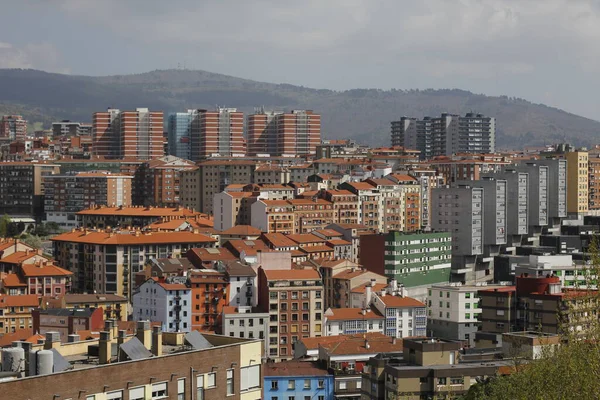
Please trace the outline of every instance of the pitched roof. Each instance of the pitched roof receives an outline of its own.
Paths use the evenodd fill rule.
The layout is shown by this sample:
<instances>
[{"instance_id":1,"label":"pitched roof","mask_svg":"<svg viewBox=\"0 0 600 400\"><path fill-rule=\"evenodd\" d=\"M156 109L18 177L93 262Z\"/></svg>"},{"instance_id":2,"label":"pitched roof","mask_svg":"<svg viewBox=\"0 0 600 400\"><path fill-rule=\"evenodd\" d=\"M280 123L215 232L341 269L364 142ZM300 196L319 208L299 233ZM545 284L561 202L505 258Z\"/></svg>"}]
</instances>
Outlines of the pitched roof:
<instances>
[{"instance_id":1,"label":"pitched roof","mask_svg":"<svg viewBox=\"0 0 600 400\"><path fill-rule=\"evenodd\" d=\"M25 277L30 277L53 276L69 276L74 274L72 272L52 264L43 266L38 265L34 264L24 264L20 267Z\"/></svg>"},{"instance_id":2,"label":"pitched roof","mask_svg":"<svg viewBox=\"0 0 600 400\"><path fill-rule=\"evenodd\" d=\"M363 315L363 309L359 308L331 308L326 311L325 315L327 319L332 321L341 320L351 320L374 319L381 319L385 318L375 309L371 309L370 311L366 311Z\"/></svg>"},{"instance_id":3,"label":"pitched roof","mask_svg":"<svg viewBox=\"0 0 600 400\"><path fill-rule=\"evenodd\" d=\"M0 308L9 307L39 307L39 296L34 294L28 294L26 295L6 295L0 296Z\"/></svg>"},{"instance_id":4,"label":"pitched roof","mask_svg":"<svg viewBox=\"0 0 600 400\"><path fill-rule=\"evenodd\" d=\"M351 290L352 293L365 293L368 286L371 286L371 284L372 283L368 282L366 283L356 287ZM372 288L372 292L379 292L384 289L388 287L388 285L386 284L382 284L376 283Z\"/></svg>"},{"instance_id":5,"label":"pitched roof","mask_svg":"<svg viewBox=\"0 0 600 400\"><path fill-rule=\"evenodd\" d=\"M332 240L328 240L327 243L328 244L332 246L344 246L351 245L351 243L345 240L341 239L330 239Z\"/></svg>"},{"instance_id":6,"label":"pitched roof","mask_svg":"<svg viewBox=\"0 0 600 400\"><path fill-rule=\"evenodd\" d=\"M33 328L24 328L22 329L18 329L14 332L4 334L0 339L0 347L11 347L14 341L27 341L33 334Z\"/></svg>"},{"instance_id":7,"label":"pitched roof","mask_svg":"<svg viewBox=\"0 0 600 400\"><path fill-rule=\"evenodd\" d=\"M204 262L210 261L227 260L234 260L238 258L228 249L223 247L219 248L193 248L189 250L191 252L200 259Z\"/></svg>"},{"instance_id":8,"label":"pitched roof","mask_svg":"<svg viewBox=\"0 0 600 400\"><path fill-rule=\"evenodd\" d=\"M293 234L287 235L287 238L295 242L300 244L325 242L325 239L322 238L315 235L311 233L307 233L305 234Z\"/></svg>"},{"instance_id":9,"label":"pitched roof","mask_svg":"<svg viewBox=\"0 0 600 400\"><path fill-rule=\"evenodd\" d=\"M70 232L60 234L51 238L52 241L73 242L77 243L98 244L132 245L141 244L183 243L215 243L217 240L203 234L186 231L174 232L166 231L168 232L124 231L117 231L109 232L102 230L90 230L81 229Z\"/></svg>"},{"instance_id":10,"label":"pitched roof","mask_svg":"<svg viewBox=\"0 0 600 400\"><path fill-rule=\"evenodd\" d=\"M335 279L351 279L361 275L369 273L370 272L365 269L358 268L354 269L350 269L342 271L333 275L334 280Z\"/></svg>"},{"instance_id":11,"label":"pitched roof","mask_svg":"<svg viewBox=\"0 0 600 400\"><path fill-rule=\"evenodd\" d=\"M327 349L330 355L344 355L367 354L390 353L403 351L403 340L390 337L377 332L366 333L364 339L361 334L358 338L354 335L350 338L335 343Z\"/></svg>"},{"instance_id":12,"label":"pitched roof","mask_svg":"<svg viewBox=\"0 0 600 400\"><path fill-rule=\"evenodd\" d=\"M290 239L285 235L281 233L264 233L263 238L266 242L271 244L274 247L297 247L297 243Z\"/></svg>"},{"instance_id":13,"label":"pitched roof","mask_svg":"<svg viewBox=\"0 0 600 400\"><path fill-rule=\"evenodd\" d=\"M388 307L392 308L415 307L425 307L425 304L411 297L391 296L379 296L380 300Z\"/></svg>"},{"instance_id":14,"label":"pitched roof","mask_svg":"<svg viewBox=\"0 0 600 400\"><path fill-rule=\"evenodd\" d=\"M27 287L27 284L18 274L14 273L9 273L4 277L2 281L2 285L7 288L16 287Z\"/></svg>"},{"instance_id":15,"label":"pitched roof","mask_svg":"<svg viewBox=\"0 0 600 400\"><path fill-rule=\"evenodd\" d=\"M92 303L115 302L127 302L127 298L125 297L113 294L65 294L64 296L66 304L75 304Z\"/></svg>"},{"instance_id":16,"label":"pitched roof","mask_svg":"<svg viewBox=\"0 0 600 400\"><path fill-rule=\"evenodd\" d=\"M20 264L30 259L35 257L39 257L43 258L47 260L49 258L41 256L35 251L17 251L1 259L0 260L1 263L14 264Z\"/></svg>"},{"instance_id":17,"label":"pitched roof","mask_svg":"<svg viewBox=\"0 0 600 400\"><path fill-rule=\"evenodd\" d=\"M320 346L326 349L332 349L343 342L350 342L354 343L354 346L358 346L362 345L364 350L365 339L369 341L369 344L379 341L386 341L390 344L392 338L378 332L369 332L362 334L328 336L305 338L300 340L304 345L307 350L316 350ZM402 340L397 340L397 343L400 342L399 351L402 351ZM381 352L388 352L391 350L385 350Z\"/></svg>"},{"instance_id":18,"label":"pitched roof","mask_svg":"<svg viewBox=\"0 0 600 400\"><path fill-rule=\"evenodd\" d=\"M417 180L413 177L409 175L405 174L393 174L389 175L391 176L395 179L400 182L403 181L413 181Z\"/></svg>"},{"instance_id":19,"label":"pitched roof","mask_svg":"<svg viewBox=\"0 0 600 400\"><path fill-rule=\"evenodd\" d=\"M116 216L135 216L158 217L167 217L171 216L182 217L193 217L199 215L203 214L186 208L180 207L175 208L171 207L143 207L139 206L121 207L112 207L102 206L88 209L77 212L78 215L93 215Z\"/></svg>"},{"instance_id":20,"label":"pitched roof","mask_svg":"<svg viewBox=\"0 0 600 400\"><path fill-rule=\"evenodd\" d=\"M320 275L317 271L313 269L306 268L304 269L278 270L263 270L268 281L269 280L288 280L317 279L321 279Z\"/></svg>"},{"instance_id":21,"label":"pitched roof","mask_svg":"<svg viewBox=\"0 0 600 400\"><path fill-rule=\"evenodd\" d=\"M314 231L315 233L319 233L323 235L323 236L332 237L342 237L343 235L343 234L332 229L322 229Z\"/></svg>"},{"instance_id":22,"label":"pitched roof","mask_svg":"<svg viewBox=\"0 0 600 400\"><path fill-rule=\"evenodd\" d=\"M356 190L370 190L374 189L374 186L366 182L347 182L345 183L352 187Z\"/></svg>"},{"instance_id":23,"label":"pitched roof","mask_svg":"<svg viewBox=\"0 0 600 400\"><path fill-rule=\"evenodd\" d=\"M317 362L297 361L284 361L276 363L268 363L264 364L263 375L272 377L283 376L327 376L328 372L326 368L322 368Z\"/></svg>"},{"instance_id":24,"label":"pitched roof","mask_svg":"<svg viewBox=\"0 0 600 400\"><path fill-rule=\"evenodd\" d=\"M326 245L317 245L313 246L309 246L299 249L303 252L307 253L328 252L333 252L334 250L330 247Z\"/></svg>"},{"instance_id":25,"label":"pitched roof","mask_svg":"<svg viewBox=\"0 0 600 400\"><path fill-rule=\"evenodd\" d=\"M272 252L273 250L268 247L263 241L259 239L255 240L251 240L233 239L235 240L230 240L224 245L231 250L233 254L239 257L243 251L247 256L255 256L259 250L262 252Z\"/></svg>"}]
</instances>

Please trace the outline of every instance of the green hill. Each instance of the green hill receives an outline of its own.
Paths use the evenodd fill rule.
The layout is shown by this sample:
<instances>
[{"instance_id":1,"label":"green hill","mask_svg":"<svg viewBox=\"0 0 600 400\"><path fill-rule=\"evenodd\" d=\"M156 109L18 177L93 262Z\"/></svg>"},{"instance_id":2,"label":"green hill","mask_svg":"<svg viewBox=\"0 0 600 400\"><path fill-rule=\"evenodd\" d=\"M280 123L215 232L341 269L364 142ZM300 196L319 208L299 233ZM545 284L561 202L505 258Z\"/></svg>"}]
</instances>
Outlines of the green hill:
<instances>
[{"instance_id":1,"label":"green hill","mask_svg":"<svg viewBox=\"0 0 600 400\"><path fill-rule=\"evenodd\" d=\"M380 145L389 144L389 122L404 115L418 117L439 115L443 112L457 113L476 112L497 117L497 143L499 147L519 148L523 146L565 141L578 145L596 145L600 126L600 122L582 117L551 107L505 96L493 97L456 89L398 90L358 89L343 91L320 90L285 84L270 84L202 71L180 70L162 70L139 74L102 77L94 77L53 74L34 70L0 69L0 113L21 113L31 122L40 122L47 128L52 120L69 119L90 122L92 113L110 107L125 109L141 107L172 112L193 108L213 108L217 105L237 108L248 113L261 106L283 110L298 108L312 109L322 114L323 138L354 138L360 142Z\"/></svg>"}]
</instances>

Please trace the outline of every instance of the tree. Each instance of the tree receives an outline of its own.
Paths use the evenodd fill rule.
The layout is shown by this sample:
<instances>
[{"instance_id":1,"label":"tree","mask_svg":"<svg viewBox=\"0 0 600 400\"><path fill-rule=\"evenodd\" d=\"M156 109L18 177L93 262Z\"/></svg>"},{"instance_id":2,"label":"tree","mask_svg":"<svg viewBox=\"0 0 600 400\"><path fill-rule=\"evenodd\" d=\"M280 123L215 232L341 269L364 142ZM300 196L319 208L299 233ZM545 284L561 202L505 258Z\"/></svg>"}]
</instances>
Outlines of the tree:
<instances>
[{"instance_id":1,"label":"tree","mask_svg":"<svg viewBox=\"0 0 600 400\"><path fill-rule=\"evenodd\" d=\"M24 243L28 245L37 249L42 248L43 244L41 239L39 236L35 235L28 235L23 238L20 240Z\"/></svg>"},{"instance_id":2,"label":"tree","mask_svg":"<svg viewBox=\"0 0 600 400\"><path fill-rule=\"evenodd\" d=\"M5 214L5 215L0 218L0 237L7 237L7 234L8 226L11 222L11 220L9 216Z\"/></svg>"},{"instance_id":3,"label":"tree","mask_svg":"<svg viewBox=\"0 0 600 400\"><path fill-rule=\"evenodd\" d=\"M545 349L540 358L516 368L512 374L491 379L472 386L464 398L468 400L499 400L542 399L546 400L561 399L595 399L600 398L600 329L600 295L598 290L587 290L591 287L596 287L600 276L600 256L597 237L594 237L588 250L590 254L589 264L581 272L585 283L566 293L560 310L561 346Z\"/></svg>"},{"instance_id":4,"label":"tree","mask_svg":"<svg viewBox=\"0 0 600 400\"><path fill-rule=\"evenodd\" d=\"M6 231L6 237L15 237L19 235L20 233L18 230L18 228L17 223L10 222L7 226Z\"/></svg>"}]
</instances>

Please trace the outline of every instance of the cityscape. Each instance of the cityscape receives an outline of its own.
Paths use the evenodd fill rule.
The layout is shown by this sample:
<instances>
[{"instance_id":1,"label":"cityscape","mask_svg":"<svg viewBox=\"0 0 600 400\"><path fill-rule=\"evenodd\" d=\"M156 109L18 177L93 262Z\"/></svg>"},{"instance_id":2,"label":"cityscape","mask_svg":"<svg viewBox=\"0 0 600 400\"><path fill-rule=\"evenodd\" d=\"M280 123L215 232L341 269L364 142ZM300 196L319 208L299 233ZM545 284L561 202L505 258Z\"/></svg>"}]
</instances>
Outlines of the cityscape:
<instances>
[{"instance_id":1,"label":"cityscape","mask_svg":"<svg viewBox=\"0 0 600 400\"><path fill-rule=\"evenodd\" d=\"M360 103L368 114L366 94L353 92L355 102L329 107L294 86L305 98L296 104L287 96L293 85L277 84L280 94L241 95L241 88L227 88L236 96L208 90L200 101L191 89L204 83L189 81L190 93L178 92L187 106L130 91L147 78L144 74L109 75L93 77L122 89L107 104L99 105L97 85L67 107L29 107L23 97L4 98L0 84L0 400L434 400L600 398L600 385L586 381L597 375L600 334L600 242L600 135L586 130L566 134L547 117L548 135L538 135L531 125L480 94L458 104L424 106L396 101L392 110L368 116L386 129L376 135L347 128L365 116L355 111ZM13 44L0 40L0 83L4 74L31 74L38 66L29 55L25 64L1 61ZM504 96L498 101L525 109L529 119L540 122L536 107L554 108ZM37 91L55 90L57 99L69 90L36 82ZM328 42L316 33L305 39L315 48ZM159 98L168 78L150 81ZM208 54L209 66L221 57L226 65L228 52ZM273 20L297 17L300 11L282 11ZM228 87L224 77L213 73L214 85ZM463 65L440 62L440 69L461 69ZM90 83L76 71L72 74L83 88ZM233 46L231 37L223 36L223 47ZM174 35L166 23L156 30ZM296 43L282 55L303 49ZM72 71L58 71L48 82ZM383 98L397 89L378 92Z\"/></svg>"}]
</instances>

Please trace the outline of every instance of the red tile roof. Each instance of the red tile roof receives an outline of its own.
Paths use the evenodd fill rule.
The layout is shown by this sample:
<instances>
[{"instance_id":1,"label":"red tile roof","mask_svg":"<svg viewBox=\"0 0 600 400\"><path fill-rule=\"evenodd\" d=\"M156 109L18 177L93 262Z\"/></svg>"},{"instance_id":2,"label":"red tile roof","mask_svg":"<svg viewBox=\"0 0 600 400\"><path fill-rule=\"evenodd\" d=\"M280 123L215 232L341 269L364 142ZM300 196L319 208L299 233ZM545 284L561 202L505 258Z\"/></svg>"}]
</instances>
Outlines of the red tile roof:
<instances>
[{"instance_id":1,"label":"red tile roof","mask_svg":"<svg viewBox=\"0 0 600 400\"><path fill-rule=\"evenodd\" d=\"M110 232L102 230L88 230L81 229L70 232L60 234L51 238L52 241L81 243L92 244L105 244L128 245L151 244L174 243L215 243L217 240L203 234L186 231L173 232L167 231L168 232L124 231L116 231Z\"/></svg>"},{"instance_id":2,"label":"red tile roof","mask_svg":"<svg viewBox=\"0 0 600 400\"><path fill-rule=\"evenodd\" d=\"M359 308L336 308L334 309L328 309L325 316L328 321L345 320L377 319L381 319L385 318L375 309L371 309L370 311L366 311L363 315L363 309Z\"/></svg>"},{"instance_id":3,"label":"red tile roof","mask_svg":"<svg viewBox=\"0 0 600 400\"><path fill-rule=\"evenodd\" d=\"M158 217L193 217L199 215L203 214L183 207L176 208L164 207L144 207L140 206L120 207L110 207L102 206L83 210L77 213L79 215L94 215L117 216L135 216Z\"/></svg>"},{"instance_id":4,"label":"red tile roof","mask_svg":"<svg viewBox=\"0 0 600 400\"><path fill-rule=\"evenodd\" d=\"M264 376L302 376L306 377L313 376L327 376L328 372L327 369L320 367L317 362L297 361L283 361L276 363L266 363L263 370Z\"/></svg>"},{"instance_id":5,"label":"red tile roof","mask_svg":"<svg viewBox=\"0 0 600 400\"><path fill-rule=\"evenodd\" d=\"M371 285L370 281L366 283L352 289L351 292L354 293L365 293L368 286L372 286ZM376 283L375 285L371 287L373 293L374 292L380 292L388 287L388 285L386 284L378 284Z\"/></svg>"},{"instance_id":6,"label":"red tile roof","mask_svg":"<svg viewBox=\"0 0 600 400\"><path fill-rule=\"evenodd\" d=\"M271 244L274 247L297 247L298 245L297 243L290 239L285 235L281 233L266 233L262 235L266 242Z\"/></svg>"},{"instance_id":7,"label":"red tile roof","mask_svg":"<svg viewBox=\"0 0 600 400\"><path fill-rule=\"evenodd\" d=\"M306 233L308 234L293 234L287 235L287 238L295 242L300 244L313 243L324 243L326 240L311 233Z\"/></svg>"},{"instance_id":8,"label":"red tile roof","mask_svg":"<svg viewBox=\"0 0 600 400\"><path fill-rule=\"evenodd\" d=\"M42 266L34 264L24 264L20 267L25 277L31 277L54 276L68 276L73 275L73 273L65 269L59 267L55 265L48 265Z\"/></svg>"},{"instance_id":9,"label":"red tile roof","mask_svg":"<svg viewBox=\"0 0 600 400\"><path fill-rule=\"evenodd\" d=\"M341 239L330 239L332 240L328 240L327 243L328 244L332 246L344 246L351 245L351 243L345 240Z\"/></svg>"},{"instance_id":10,"label":"red tile roof","mask_svg":"<svg viewBox=\"0 0 600 400\"><path fill-rule=\"evenodd\" d=\"M307 253L328 252L333 252L332 248L326 245L317 245L313 246L309 246L299 249L303 252Z\"/></svg>"},{"instance_id":11,"label":"red tile roof","mask_svg":"<svg viewBox=\"0 0 600 400\"><path fill-rule=\"evenodd\" d=\"M232 235L239 236L261 236L261 230L252 226L248 225L237 225L221 232L221 235L234 236Z\"/></svg>"},{"instance_id":12,"label":"red tile roof","mask_svg":"<svg viewBox=\"0 0 600 400\"><path fill-rule=\"evenodd\" d=\"M263 270L268 280L284 280L321 279L320 274L316 270L307 268L305 269L281 270Z\"/></svg>"},{"instance_id":13,"label":"red tile roof","mask_svg":"<svg viewBox=\"0 0 600 400\"><path fill-rule=\"evenodd\" d=\"M425 307L425 304L413 298L409 297L404 297L387 295L385 296L380 296L381 301L388 307L393 308L416 307Z\"/></svg>"},{"instance_id":14,"label":"red tile roof","mask_svg":"<svg viewBox=\"0 0 600 400\"><path fill-rule=\"evenodd\" d=\"M39 295L6 295L0 296L0 308L11 307L39 307Z\"/></svg>"},{"instance_id":15,"label":"red tile roof","mask_svg":"<svg viewBox=\"0 0 600 400\"><path fill-rule=\"evenodd\" d=\"M14 273L10 273L6 275L2 281L2 283L5 288L18 287L25 287L28 285L27 284L18 274Z\"/></svg>"}]
</instances>

